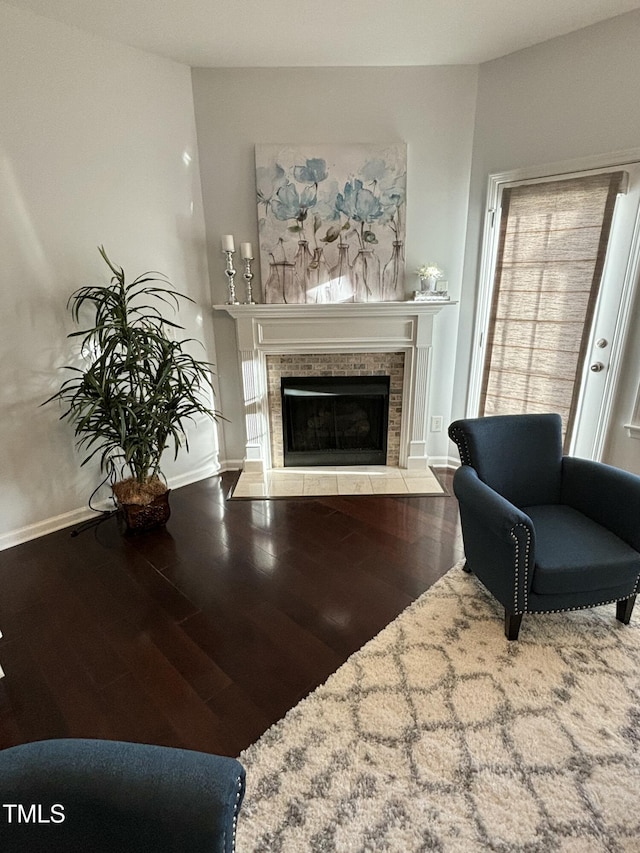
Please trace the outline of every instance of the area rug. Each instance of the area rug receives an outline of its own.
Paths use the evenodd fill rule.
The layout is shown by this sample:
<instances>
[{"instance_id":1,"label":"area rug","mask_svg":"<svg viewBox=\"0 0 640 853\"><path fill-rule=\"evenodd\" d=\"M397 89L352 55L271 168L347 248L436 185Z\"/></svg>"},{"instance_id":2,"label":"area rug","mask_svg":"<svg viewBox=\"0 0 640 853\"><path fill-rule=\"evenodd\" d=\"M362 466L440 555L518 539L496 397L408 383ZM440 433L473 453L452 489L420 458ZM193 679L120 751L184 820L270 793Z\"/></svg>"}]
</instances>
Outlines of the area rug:
<instances>
[{"instance_id":1,"label":"area rug","mask_svg":"<svg viewBox=\"0 0 640 853\"><path fill-rule=\"evenodd\" d=\"M640 621L636 616L627 627L615 621L615 605L563 614L525 616L518 642L508 642L503 635L503 612L475 578L455 567L241 756L248 775L247 794L238 825L238 853L292 851L368 853L427 851L521 851L525 853L627 853L640 850Z\"/></svg>"}]
</instances>

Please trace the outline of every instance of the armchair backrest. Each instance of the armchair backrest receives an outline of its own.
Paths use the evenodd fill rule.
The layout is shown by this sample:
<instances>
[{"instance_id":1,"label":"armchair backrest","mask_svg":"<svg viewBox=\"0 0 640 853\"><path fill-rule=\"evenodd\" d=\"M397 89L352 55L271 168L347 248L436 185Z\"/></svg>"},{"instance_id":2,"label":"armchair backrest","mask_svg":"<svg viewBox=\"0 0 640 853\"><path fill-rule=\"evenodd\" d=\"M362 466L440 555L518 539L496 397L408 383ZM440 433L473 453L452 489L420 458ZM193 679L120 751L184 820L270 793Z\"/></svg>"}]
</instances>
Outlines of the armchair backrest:
<instances>
[{"instance_id":1,"label":"armchair backrest","mask_svg":"<svg viewBox=\"0 0 640 853\"><path fill-rule=\"evenodd\" d=\"M521 415L506 415L457 420L449 426L449 436L458 446L461 462L474 468L480 479L517 507L560 503L562 460L562 441L561 418L556 414L526 414Z\"/></svg>"}]
</instances>

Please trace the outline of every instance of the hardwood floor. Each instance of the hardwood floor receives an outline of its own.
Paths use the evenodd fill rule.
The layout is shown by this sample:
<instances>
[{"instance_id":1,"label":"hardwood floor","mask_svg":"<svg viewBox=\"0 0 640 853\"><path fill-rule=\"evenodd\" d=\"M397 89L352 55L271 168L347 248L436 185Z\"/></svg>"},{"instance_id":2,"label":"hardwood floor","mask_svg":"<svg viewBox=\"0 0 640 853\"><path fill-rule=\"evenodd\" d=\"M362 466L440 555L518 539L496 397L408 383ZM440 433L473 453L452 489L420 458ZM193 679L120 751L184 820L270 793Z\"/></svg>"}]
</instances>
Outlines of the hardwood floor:
<instances>
[{"instance_id":1,"label":"hardwood floor","mask_svg":"<svg viewBox=\"0 0 640 853\"><path fill-rule=\"evenodd\" d=\"M0 748L48 737L94 737L165 744L236 756L403 610L462 556L457 505L454 497L337 497L267 501L227 501L226 496L239 473L231 472L172 492L172 516L166 529L135 536L123 536L115 517L73 538L67 529L0 553L0 661L7 675L0 683ZM439 471L442 484L451 492L451 472Z\"/></svg>"}]
</instances>

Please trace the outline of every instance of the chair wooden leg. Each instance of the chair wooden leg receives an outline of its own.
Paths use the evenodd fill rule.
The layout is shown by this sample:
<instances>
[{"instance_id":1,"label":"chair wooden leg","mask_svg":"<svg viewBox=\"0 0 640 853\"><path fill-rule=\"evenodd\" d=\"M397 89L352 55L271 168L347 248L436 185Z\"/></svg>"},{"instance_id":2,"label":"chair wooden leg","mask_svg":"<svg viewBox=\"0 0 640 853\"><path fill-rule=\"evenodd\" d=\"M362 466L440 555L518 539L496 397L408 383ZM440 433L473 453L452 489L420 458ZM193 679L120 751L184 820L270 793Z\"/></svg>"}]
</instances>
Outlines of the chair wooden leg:
<instances>
[{"instance_id":1,"label":"chair wooden leg","mask_svg":"<svg viewBox=\"0 0 640 853\"><path fill-rule=\"evenodd\" d=\"M468 561L465 561L464 565L462 567L463 571L467 573L472 573L472 570L469 565Z\"/></svg>"},{"instance_id":2,"label":"chair wooden leg","mask_svg":"<svg viewBox=\"0 0 640 853\"><path fill-rule=\"evenodd\" d=\"M523 618L523 614L513 614L506 610L505 611L505 635L508 640L513 641L517 640L521 624Z\"/></svg>"},{"instance_id":3,"label":"chair wooden leg","mask_svg":"<svg viewBox=\"0 0 640 853\"><path fill-rule=\"evenodd\" d=\"M616 602L616 619L624 624L629 624L636 598L636 595L632 595L627 598L620 600Z\"/></svg>"}]
</instances>

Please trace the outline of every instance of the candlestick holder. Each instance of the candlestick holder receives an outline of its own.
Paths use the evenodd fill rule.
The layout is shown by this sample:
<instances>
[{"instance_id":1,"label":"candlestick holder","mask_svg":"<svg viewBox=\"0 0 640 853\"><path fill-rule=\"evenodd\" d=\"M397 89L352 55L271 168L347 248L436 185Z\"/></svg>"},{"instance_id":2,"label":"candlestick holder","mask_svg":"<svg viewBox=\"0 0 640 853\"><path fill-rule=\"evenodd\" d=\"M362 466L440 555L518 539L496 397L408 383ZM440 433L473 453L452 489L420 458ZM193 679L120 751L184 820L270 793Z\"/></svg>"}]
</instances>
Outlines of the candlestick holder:
<instances>
[{"instance_id":1,"label":"candlestick holder","mask_svg":"<svg viewBox=\"0 0 640 853\"><path fill-rule=\"evenodd\" d=\"M235 280L236 271L233 265L233 256L234 252L229 250L224 250L224 254L226 255L226 268L225 273L228 279L228 284L229 298L226 304L233 305L240 304L236 297Z\"/></svg>"},{"instance_id":2,"label":"candlestick holder","mask_svg":"<svg viewBox=\"0 0 640 853\"><path fill-rule=\"evenodd\" d=\"M254 276L252 272L251 265L254 257L245 257L244 260L245 269L243 274L246 284L246 295L245 304L256 304L253 298L252 289L252 280Z\"/></svg>"}]
</instances>

